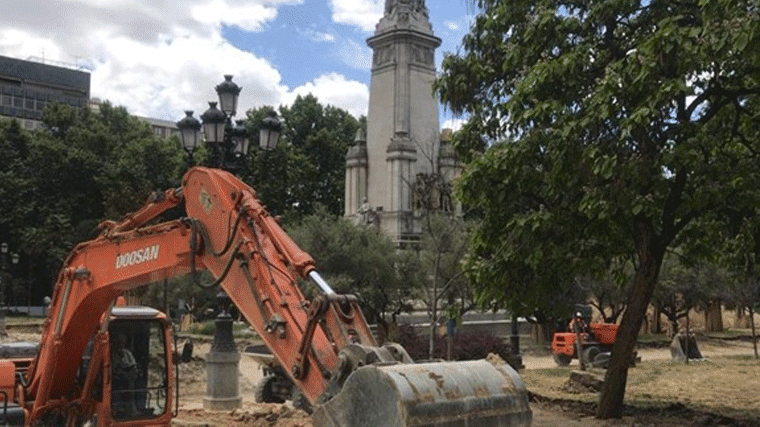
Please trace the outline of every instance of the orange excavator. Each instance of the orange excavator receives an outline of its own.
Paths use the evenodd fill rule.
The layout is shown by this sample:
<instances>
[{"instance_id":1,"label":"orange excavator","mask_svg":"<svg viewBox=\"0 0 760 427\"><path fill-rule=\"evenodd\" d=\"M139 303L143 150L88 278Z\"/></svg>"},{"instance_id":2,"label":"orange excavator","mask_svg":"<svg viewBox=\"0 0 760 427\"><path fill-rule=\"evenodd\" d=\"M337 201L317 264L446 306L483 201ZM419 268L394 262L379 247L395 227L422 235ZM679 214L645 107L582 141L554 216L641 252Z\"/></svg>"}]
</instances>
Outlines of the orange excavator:
<instances>
[{"instance_id":1,"label":"orange excavator","mask_svg":"<svg viewBox=\"0 0 760 427\"><path fill-rule=\"evenodd\" d=\"M98 238L77 245L60 270L39 346L25 345L0 350L7 358L0 360L0 398L3 402L0 422L7 425L50 426L169 426L177 408L177 384L171 323L163 313L146 307L120 307L116 302L125 291L167 278L207 270L255 330L313 410L314 426L530 426L532 416L524 384L512 368L486 361L414 363L402 347L395 344L377 345L354 295L337 295L315 270L314 260L293 242L263 207L254 190L225 171L195 166L184 175L181 187L153 195L143 207L119 221L103 221ZM154 221L162 212L182 204L188 217L161 223ZM317 297L306 300L296 281L310 279L321 291Z\"/></svg>"}]
</instances>

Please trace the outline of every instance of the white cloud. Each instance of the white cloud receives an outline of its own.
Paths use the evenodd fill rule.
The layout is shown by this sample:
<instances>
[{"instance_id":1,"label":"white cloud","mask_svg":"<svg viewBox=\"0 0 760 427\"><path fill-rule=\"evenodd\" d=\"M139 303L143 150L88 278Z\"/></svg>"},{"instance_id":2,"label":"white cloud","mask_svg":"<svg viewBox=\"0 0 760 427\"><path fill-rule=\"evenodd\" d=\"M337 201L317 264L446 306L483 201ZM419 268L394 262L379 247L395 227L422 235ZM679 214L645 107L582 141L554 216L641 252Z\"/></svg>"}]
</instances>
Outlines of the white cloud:
<instances>
[{"instance_id":1,"label":"white cloud","mask_svg":"<svg viewBox=\"0 0 760 427\"><path fill-rule=\"evenodd\" d=\"M159 45L140 45L126 39L110 39L109 46L134 60L128 63L112 57L97 64L92 76L92 94L115 104L128 106L132 114L175 120L186 109L194 109L199 114L207 108L207 101L218 99L213 87L223 80L223 74L232 74L236 83L243 87L240 98L239 111L265 104L278 104L285 96L288 90L280 82L280 73L267 62L253 55L234 48L220 38L212 40L195 36L188 36L173 39L169 48Z\"/></svg>"},{"instance_id":2,"label":"white cloud","mask_svg":"<svg viewBox=\"0 0 760 427\"><path fill-rule=\"evenodd\" d=\"M286 103L289 104L299 95L305 96L310 93L317 97L320 103L324 105L330 104L344 109L358 119L362 114L366 116L369 99L369 88L363 83L347 79L343 76L332 72L331 74L323 75L310 82L296 88L289 94L289 98Z\"/></svg>"},{"instance_id":3,"label":"white cloud","mask_svg":"<svg viewBox=\"0 0 760 427\"><path fill-rule=\"evenodd\" d=\"M384 0L330 0L334 21L339 23L356 26L365 31L373 31L375 26L383 15Z\"/></svg>"},{"instance_id":4,"label":"white cloud","mask_svg":"<svg viewBox=\"0 0 760 427\"><path fill-rule=\"evenodd\" d=\"M32 56L78 65L86 65L91 71L91 96L127 107L132 114L179 121L186 109L196 110L196 117L206 109L208 100L216 100L215 85L223 81L223 74L232 74L236 83L242 87L239 112L258 106L288 104L297 94L310 90L323 102L335 105L357 114L366 114L368 91L366 85L335 74L323 76L299 88L291 89L283 84L280 72L258 54L237 49L221 36L222 25L233 25L248 31L260 30L277 17L277 6L299 4L302 0L189 0L182 2L166 0L24 0L23 4L14 0L0 1L0 54L25 59ZM322 34L323 40L329 41L330 35Z\"/></svg>"},{"instance_id":5,"label":"white cloud","mask_svg":"<svg viewBox=\"0 0 760 427\"><path fill-rule=\"evenodd\" d=\"M459 25L455 22L451 21L445 21L444 24L449 30L456 31L459 29Z\"/></svg>"},{"instance_id":6,"label":"white cloud","mask_svg":"<svg viewBox=\"0 0 760 427\"><path fill-rule=\"evenodd\" d=\"M353 40L347 40L338 47L338 54L342 61L353 68L367 71L371 70L373 52L366 44L357 42Z\"/></svg>"},{"instance_id":7,"label":"white cloud","mask_svg":"<svg viewBox=\"0 0 760 427\"><path fill-rule=\"evenodd\" d=\"M229 4L229 0L213 0L194 6L191 10L192 17L197 21L203 24L215 26L219 26L223 23L248 31L261 31L266 23L273 21L277 15L277 3L283 4L292 3L301 3L301 0L295 0L274 2L268 1L238 2L238 4Z\"/></svg>"},{"instance_id":8,"label":"white cloud","mask_svg":"<svg viewBox=\"0 0 760 427\"><path fill-rule=\"evenodd\" d=\"M298 33L308 38L312 41L322 43L330 43L336 40L335 36L329 33L317 31L311 28L297 28Z\"/></svg>"},{"instance_id":9,"label":"white cloud","mask_svg":"<svg viewBox=\"0 0 760 427\"><path fill-rule=\"evenodd\" d=\"M48 58L58 59L64 56L59 46L55 44L54 39L30 33L13 28L0 28L0 54L25 59L29 57Z\"/></svg>"}]
</instances>

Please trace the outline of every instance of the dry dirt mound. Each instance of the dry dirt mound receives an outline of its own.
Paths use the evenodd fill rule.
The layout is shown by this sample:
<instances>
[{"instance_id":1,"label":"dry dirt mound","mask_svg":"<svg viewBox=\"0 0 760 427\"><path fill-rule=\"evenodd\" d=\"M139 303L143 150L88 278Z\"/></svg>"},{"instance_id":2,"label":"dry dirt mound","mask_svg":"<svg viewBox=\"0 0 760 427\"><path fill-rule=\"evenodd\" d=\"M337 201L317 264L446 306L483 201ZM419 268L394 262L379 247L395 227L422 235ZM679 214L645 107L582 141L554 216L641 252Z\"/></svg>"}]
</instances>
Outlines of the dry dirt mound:
<instances>
[{"instance_id":1,"label":"dry dirt mound","mask_svg":"<svg viewBox=\"0 0 760 427\"><path fill-rule=\"evenodd\" d=\"M281 427L312 427L312 422L308 415L304 412L293 408L288 405L268 404L246 404L244 408L228 412L210 412L202 409L180 410L177 418L172 422L172 426L179 427L219 426L232 427L270 427L274 426Z\"/></svg>"}]
</instances>

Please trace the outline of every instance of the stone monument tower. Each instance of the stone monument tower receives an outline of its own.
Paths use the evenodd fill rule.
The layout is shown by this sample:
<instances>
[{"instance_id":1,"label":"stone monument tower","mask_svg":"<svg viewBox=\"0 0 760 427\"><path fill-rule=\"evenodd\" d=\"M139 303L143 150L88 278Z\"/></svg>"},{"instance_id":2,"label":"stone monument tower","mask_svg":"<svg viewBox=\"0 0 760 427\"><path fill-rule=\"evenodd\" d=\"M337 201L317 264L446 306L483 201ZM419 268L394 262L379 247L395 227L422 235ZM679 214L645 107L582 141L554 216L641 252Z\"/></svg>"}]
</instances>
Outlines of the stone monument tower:
<instances>
[{"instance_id":1,"label":"stone monument tower","mask_svg":"<svg viewBox=\"0 0 760 427\"><path fill-rule=\"evenodd\" d=\"M432 84L436 76L434 51L441 43L441 39L434 36L424 0L386 0L384 15L376 26L375 34L366 41L373 50L373 60L366 136L358 133L356 144L347 154L345 216L357 218L358 222L376 224L400 244L416 239L420 231L415 219L413 188L418 175L438 173L440 144L438 110L438 103L432 92Z\"/></svg>"}]
</instances>

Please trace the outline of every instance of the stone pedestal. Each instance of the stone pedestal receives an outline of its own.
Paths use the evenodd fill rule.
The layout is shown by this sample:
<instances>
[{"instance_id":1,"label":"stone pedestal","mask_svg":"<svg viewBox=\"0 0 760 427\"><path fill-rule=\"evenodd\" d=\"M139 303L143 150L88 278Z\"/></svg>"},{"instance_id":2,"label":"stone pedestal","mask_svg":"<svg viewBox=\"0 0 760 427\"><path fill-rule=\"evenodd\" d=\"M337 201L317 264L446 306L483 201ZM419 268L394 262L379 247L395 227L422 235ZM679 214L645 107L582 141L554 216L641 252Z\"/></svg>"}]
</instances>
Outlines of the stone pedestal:
<instances>
[{"instance_id":1,"label":"stone pedestal","mask_svg":"<svg viewBox=\"0 0 760 427\"><path fill-rule=\"evenodd\" d=\"M203 400L203 407L207 410L233 410L241 407L242 399L239 395L239 365L240 355L237 353L218 353L213 351L208 353L206 357L207 371L207 394Z\"/></svg>"},{"instance_id":2,"label":"stone pedestal","mask_svg":"<svg viewBox=\"0 0 760 427\"><path fill-rule=\"evenodd\" d=\"M206 356L207 380L207 393L203 400L203 406L205 410L230 411L241 407L242 399L239 394L239 363L240 357L232 337L232 319L224 312L215 321L216 330L211 350Z\"/></svg>"}]
</instances>

